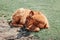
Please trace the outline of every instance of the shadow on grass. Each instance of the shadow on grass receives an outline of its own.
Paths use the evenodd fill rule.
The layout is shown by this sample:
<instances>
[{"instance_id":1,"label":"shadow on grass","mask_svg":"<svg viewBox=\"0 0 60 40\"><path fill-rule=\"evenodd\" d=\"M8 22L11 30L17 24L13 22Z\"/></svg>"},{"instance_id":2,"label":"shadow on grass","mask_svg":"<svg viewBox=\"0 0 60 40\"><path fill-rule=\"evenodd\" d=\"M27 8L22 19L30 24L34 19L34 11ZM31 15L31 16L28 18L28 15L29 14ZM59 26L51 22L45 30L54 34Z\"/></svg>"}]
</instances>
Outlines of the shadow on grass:
<instances>
[{"instance_id":1,"label":"shadow on grass","mask_svg":"<svg viewBox=\"0 0 60 40\"><path fill-rule=\"evenodd\" d=\"M31 33L32 32L24 28L26 27L23 27L23 28L22 28L19 30L18 31L19 33L17 35L17 39L21 38L22 37L26 37L30 35Z\"/></svg>"}]
</instances>

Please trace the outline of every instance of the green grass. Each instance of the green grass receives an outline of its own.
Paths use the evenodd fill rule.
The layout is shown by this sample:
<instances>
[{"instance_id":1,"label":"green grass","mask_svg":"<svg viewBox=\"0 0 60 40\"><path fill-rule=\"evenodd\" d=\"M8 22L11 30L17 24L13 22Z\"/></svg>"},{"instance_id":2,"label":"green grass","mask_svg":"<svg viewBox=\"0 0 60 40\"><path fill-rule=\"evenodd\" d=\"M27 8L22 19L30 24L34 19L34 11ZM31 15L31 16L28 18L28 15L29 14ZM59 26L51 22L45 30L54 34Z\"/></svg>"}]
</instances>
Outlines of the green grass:
<instances>
[{"instance_id":1,"label":"green grass","mask_svg":"<svg viewBox=\"0 0 60 40\"><path fill-rule=\"evenodd\" d=\"M47 17L49 21L50 27L49 29L45 29L40 31L41 32L35 33L33 34L36 35L40 37L40 40L60 40L60 0L0 0L0 16L1 18L4 14L5 18L5 19L9 20L10 19L12 14L16 9L21 8L28 8L33 10L37 10L43 12Z\"/></svg>"}]
</instances>

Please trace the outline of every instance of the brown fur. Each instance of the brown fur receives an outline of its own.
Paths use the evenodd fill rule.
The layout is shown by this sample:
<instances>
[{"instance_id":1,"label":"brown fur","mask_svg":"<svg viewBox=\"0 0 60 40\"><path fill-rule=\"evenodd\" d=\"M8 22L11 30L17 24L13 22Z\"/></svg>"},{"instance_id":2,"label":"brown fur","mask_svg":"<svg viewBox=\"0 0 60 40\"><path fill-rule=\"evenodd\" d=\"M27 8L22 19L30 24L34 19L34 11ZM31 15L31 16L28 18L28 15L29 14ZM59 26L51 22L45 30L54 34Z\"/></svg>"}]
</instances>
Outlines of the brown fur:
<instances>
[{"instance_id":1,"label":"brown fur","mask_svg":"<svg viewBox=\"0 0 60 40\"><path fill-rule=\"evenodd\" d=\"M43 14L39 12L33 11L32 13L33 15L26 18L27 19L25 25L26 25L28 30L33 31L39 31L41 27L43 29L44 28L48 28L49 26L47 19L45 16L44 14L43 16Z\"/></svg>"},{"instance_id":2,"label":"brown fur","mask_svg":"<svg viewBox=\"0 0 60 40\"><path fill-rule=\"evenodd\" d=\"M23 27L24 23L25 25L26 18L29 14L31 10L22 8L18 9L13 13L12 18L12 23L9 24L13 26L16 27Z\"/></svg>"},{"instance_id":3,"label":"brown fur","mask_svg":"<svg viewBox=\"0 0 60 40\"><path fill-rule=\"evenodd\" d=\"M12 17L12 21L11 25L19 27L23 27L24 24L26 28L27 29L31 31L39 31L41 27L42 28L48 28L49 26L48 21L45 15L40 12L29 10L31 9L26 9L22 8L24 9L19 9L14 13L13 13Z\"/></svg>"}]
</instances>

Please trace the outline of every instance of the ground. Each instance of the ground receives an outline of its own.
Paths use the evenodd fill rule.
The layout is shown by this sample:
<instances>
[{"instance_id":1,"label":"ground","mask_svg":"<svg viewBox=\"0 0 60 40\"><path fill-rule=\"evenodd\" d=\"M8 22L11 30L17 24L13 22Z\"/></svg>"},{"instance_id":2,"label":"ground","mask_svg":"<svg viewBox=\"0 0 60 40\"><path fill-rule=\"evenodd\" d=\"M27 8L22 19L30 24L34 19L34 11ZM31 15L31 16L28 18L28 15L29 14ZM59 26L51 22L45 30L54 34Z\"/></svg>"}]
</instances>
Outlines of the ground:
<instances>
[{"instance_id":1,"label":"ground","mask_svg":"<svg viewBox=\"0 0 60 40\"><path fill-rule=\"evenodd\" d=\"M60 40L60 0L0 0L0 18L1 20L3 15L4 17L4 19L7 20L11 20L11 16L14 11L19 8L28 8L34 10L40 11L44 13L47 17L49 21L50 27L49 29L44 29L38 32L39 33L35 32L37 33L33 32L32 34L34 34L34 35L39 37L40 40Z\"/></svg>"}]
</instances>

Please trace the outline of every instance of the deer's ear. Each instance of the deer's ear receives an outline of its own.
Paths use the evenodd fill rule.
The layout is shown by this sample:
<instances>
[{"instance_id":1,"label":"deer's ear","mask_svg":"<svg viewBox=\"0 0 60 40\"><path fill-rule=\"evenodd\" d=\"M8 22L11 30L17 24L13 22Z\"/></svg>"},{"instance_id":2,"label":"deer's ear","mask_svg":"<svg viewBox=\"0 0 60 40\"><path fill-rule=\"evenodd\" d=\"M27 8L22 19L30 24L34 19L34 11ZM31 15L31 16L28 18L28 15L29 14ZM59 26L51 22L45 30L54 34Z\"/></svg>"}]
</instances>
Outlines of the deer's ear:
<instances>
[{"instance_id":1,"label":"deer's ear","mask_svg":"<svg viewBox=\"0 0 60 40\"><path fill-rule=\"evenodd\" d=\"M30 16L33 16L34 14L34 12L32 11L30 11Z\"/></svg>"}]
</instances>

